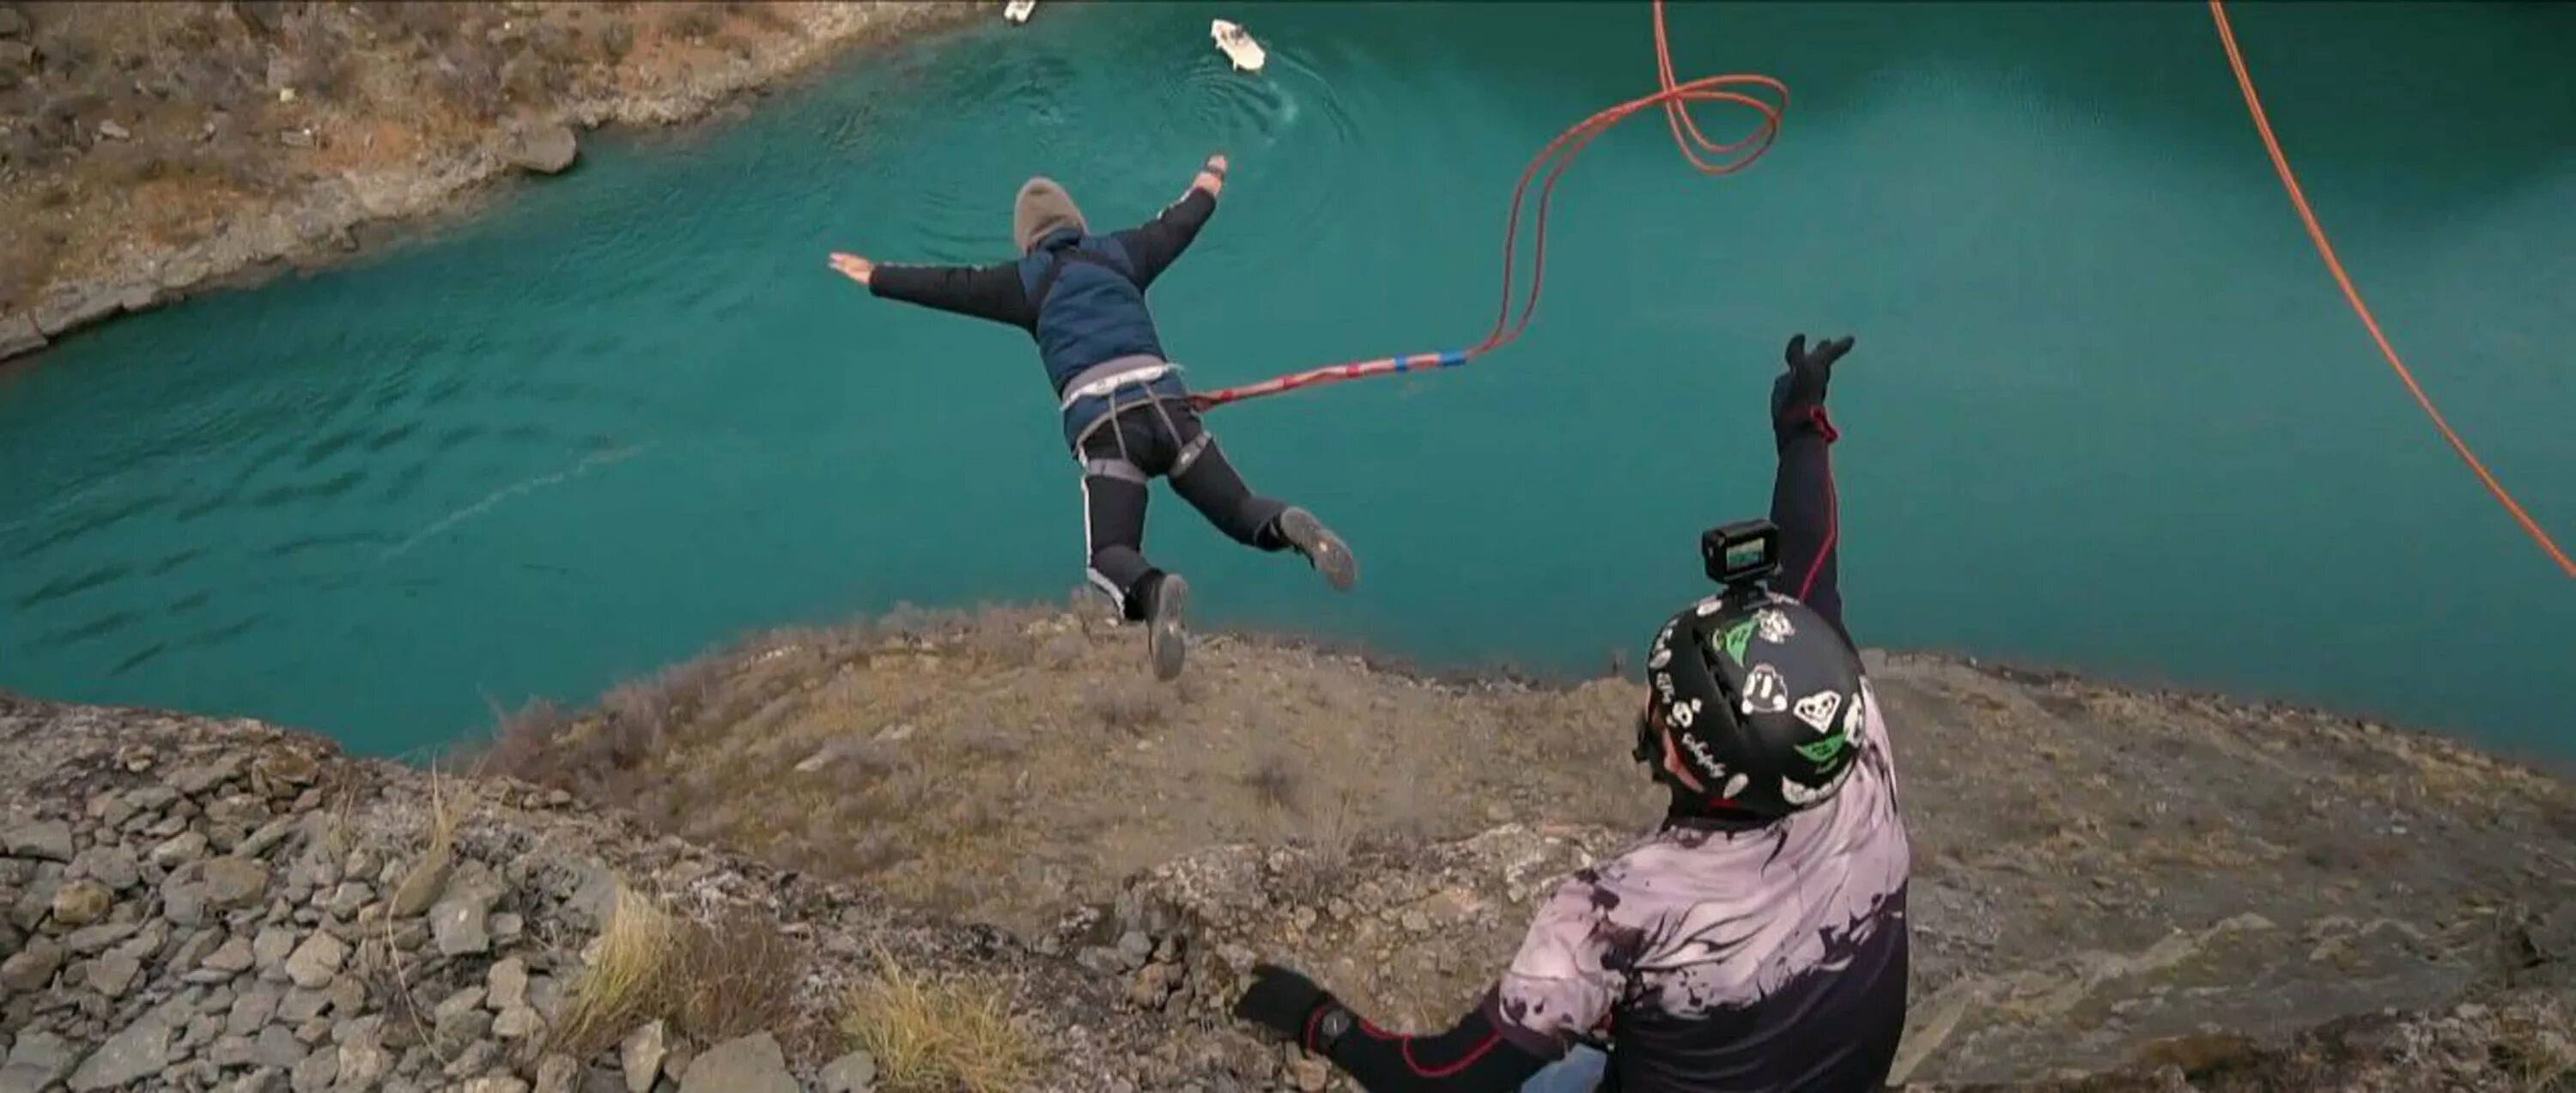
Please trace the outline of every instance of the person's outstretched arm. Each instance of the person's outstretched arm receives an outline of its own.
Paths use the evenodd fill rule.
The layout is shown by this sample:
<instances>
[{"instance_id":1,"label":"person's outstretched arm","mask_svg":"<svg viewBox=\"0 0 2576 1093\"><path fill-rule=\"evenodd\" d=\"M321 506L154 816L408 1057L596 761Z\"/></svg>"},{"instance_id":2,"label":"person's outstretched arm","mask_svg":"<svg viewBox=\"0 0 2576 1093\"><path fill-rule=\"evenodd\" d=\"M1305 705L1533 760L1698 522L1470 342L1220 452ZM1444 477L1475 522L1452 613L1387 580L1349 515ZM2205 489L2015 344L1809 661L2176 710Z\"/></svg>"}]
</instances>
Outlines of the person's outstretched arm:
<instances>
[{"instance_id":1,"label":"person's outstretched arm","mask_svg":"<svg viewBox=\"0 0 2576 1093\"><path fill-rule=\"evenodd\" d=\"M1781 567L1773 589L1806 604L1845 632L1838 578L1838 505L1829 448L1839 436L1824 407L1832 365L1852 347L1853 338L1829 339L1809 349L1803 334L1792 337L1786 349L1787 371L1774 382L1771 412L1778 458L1770 520L1781 530Z\"/></svg>"},{"instance_id":2,"label":"person's outstretched arm","mask_svg":"<svg viewBox=\"0 0 2576 1093\"><path fill-rule=\"evenodd\" d=\"M1135 270L1135 282L1141 290L1146 287L1186 250L1215 209L1227 169L1227 160L1222 154L1210 156L1181 197L1143 225L1118 232L1113 236L1126 251Z\"/></svg>"},{"instance_id":3,"label":"person's outstretched arm","mask_svg":"<svg viewBox=\"0 0 2576 1093\"><path fill-rule=\"evenodd\" d=\"M1605 1025L1621 992L1621 980L1602 938L1637 933L1595 928L1608 911L1596 894L1599 877L1588 870L1564 881L1542 908L1508 970L1451 1028L1436 1034L1411 1036L1380 1029L1300 973L1267 964L1255 967L1255 981L1235 1005L1232 1013L1330 1060L1372 1093L1510 1093Z\"/></svg>"},{"instance_id":4,"label":"person's outstretched arm","mask_svg":"<svg viewBox=\"0 0 2576 1093\"><path fill-rule=\"evenodd\" d=\"M835 270L866 287L875 296L1033 329L1037 315L1023 288L1016 263L1007 262L975 267L878 264L854 254L834 251L829 262Z\"/></svg>"}]
</instances>

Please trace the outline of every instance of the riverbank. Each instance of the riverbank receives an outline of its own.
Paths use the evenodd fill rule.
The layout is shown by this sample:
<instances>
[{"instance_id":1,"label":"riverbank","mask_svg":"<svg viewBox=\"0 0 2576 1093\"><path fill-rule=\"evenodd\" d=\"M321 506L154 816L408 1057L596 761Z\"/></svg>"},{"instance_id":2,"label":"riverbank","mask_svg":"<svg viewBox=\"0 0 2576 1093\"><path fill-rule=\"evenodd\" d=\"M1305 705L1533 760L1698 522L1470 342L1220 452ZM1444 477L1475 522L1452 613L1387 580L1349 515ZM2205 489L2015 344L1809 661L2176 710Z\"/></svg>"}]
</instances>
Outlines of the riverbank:
<instances>
[{"instance_id":1,"label":"riverbank","mask_svg":"<svg viewBox=\"0 0 2576 1093\"><path fill-rule=\"evenodd\" d=\"M691 121L857 46L906 40L995 15L989 3L961 2L739 3L19 3L0 9L0 181L0 358L30 353L83 326L357 249L364 229L449 213L506 175L566 171L578 157L579 133L605 125L661 126Z\"/></svg>"},{"instance_id":2,"label":"riverbank","mask_svg":"<svg viewBox=\"0 0 2576 1093\"><path fill-rule=\"evenodd\" d=\"M326 742L248 722L0 699L0 902L14 909L0 929L0 1051L23 1088L110 1089L140 1073L179 1073L184 1088L804 1089L1316 1090L1346 1087L1316 1062L1251 1039L1222 1013L1254 959L1285 959L1407 1026L1446 1021L1505 959L1547 883L1651 821L1653 792L1624 754L1634 684L1424 678L1329 650L1251 635L1209 635L1178 687L1146 679L1133 631L1057 611L1013 610L774 634L613 692L590 711L529 711L453 775L341 754ZM1901 1066L1911 1088L2055 1090L2545 1088L2576 1070L2576 787L2456 744L2350 718L1873 651L1917 845L1915 999Z\"/></svg>"}]
</instances>

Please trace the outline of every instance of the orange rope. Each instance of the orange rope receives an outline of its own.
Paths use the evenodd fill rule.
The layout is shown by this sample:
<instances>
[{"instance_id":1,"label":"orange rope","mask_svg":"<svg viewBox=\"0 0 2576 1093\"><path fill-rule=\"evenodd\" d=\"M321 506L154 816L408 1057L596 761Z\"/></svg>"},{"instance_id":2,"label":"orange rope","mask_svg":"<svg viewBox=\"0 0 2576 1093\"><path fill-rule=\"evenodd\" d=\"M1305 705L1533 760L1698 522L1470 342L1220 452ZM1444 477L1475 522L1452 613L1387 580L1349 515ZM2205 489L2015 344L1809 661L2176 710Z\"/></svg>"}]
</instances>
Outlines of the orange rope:
<instances>
[{"instance_id":1,"label":"orange rope","mask_svg":"<svg viewBox=\"0 0 2576 1093\"><path fill-rule=\"evenodd\" d=\"M2208 0L2211 15L2242 95L2279 178L2324 263L2390 367L2444 439L2511 516L2569 578L2576 578L2576 564L2501 484L2447 422L2393 348L2345 270L2300 187L2272 129L2238 47L2221 0Z\"/></svg>"}]
</instances>

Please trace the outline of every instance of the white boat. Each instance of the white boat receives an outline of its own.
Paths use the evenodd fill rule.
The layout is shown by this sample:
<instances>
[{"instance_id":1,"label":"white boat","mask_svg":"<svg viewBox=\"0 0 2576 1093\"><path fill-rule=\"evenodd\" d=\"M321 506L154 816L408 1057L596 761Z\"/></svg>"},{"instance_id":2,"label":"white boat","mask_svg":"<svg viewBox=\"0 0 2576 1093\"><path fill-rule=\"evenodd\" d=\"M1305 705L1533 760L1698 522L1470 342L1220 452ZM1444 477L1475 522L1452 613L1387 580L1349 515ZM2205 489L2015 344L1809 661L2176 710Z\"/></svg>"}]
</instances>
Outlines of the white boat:
<instances>
[{"instance_id":1,"label":"white boat","mask_svg":"<svg viewBox=\"0 0 2576 1093\"><path fill-rule=\"evenodd\" d=\"M1258 72L1266 62L1266 51L1238 25L1222 19L1212 20L1211 36L1217 46L1229 59L1237 70Z\"/></svg>"},{"instance_id":2,"label":"white boat","mask_svg":"<svg viewBox=\"0 0 2576 1093\"><path fill-rule=\"evenodd\" d=\"M1006 21L1016 24L1025 23L1032 14L1037 0L1009 0L1004 9L1003 15Z\"/></svg>"}]
</instances>

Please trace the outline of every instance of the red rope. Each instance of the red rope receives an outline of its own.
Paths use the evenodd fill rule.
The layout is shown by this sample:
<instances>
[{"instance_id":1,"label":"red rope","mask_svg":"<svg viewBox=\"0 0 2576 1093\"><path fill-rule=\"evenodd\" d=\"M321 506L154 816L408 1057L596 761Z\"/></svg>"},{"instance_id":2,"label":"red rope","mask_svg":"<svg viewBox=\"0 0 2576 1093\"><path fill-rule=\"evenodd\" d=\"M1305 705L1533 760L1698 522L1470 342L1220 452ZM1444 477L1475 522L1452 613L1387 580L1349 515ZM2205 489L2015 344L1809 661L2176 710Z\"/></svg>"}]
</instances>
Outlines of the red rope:
<instances>
[{"instance_id":1,"label":"red rope","mask_svg":"<svg viewBox=\"0 0 2576 1093\"><path fill-rule=\"evenodd\" d=\"M2220 40L2254 124L2268 152L2277 175L2322 260L2383 357L2437 431L2498 502L2566 576L2576 579L2576 563L2525 510L2451 427L2388 340L2342 264L2306 198L2271 127L2220 0L2209 0L2209 6Z\"/></svg>"},{"instance_id":2,"label":"red rope","mask_svg":"<svg viewBox=\"0 0 2576 1093\"><path fill-rule=\"evenodd\" d=\"M1485 338L1468 349L1406 355L1317 368L1251 384L1196 394L1192 401L1202 409L1309 386L1418 369L1459 365L1515 341L1528 328L1542 294L1548 214L1557 181L1585 147L1607 129L1650 107L1662 106L1677 144L1692 167L1707 175L1725 175L1740 171L1759 158L1775 138L1789 98L1786 85L1768 76L1737 74L1711 76L1677 83L1665 24L1663 0L1654 0L1652 7L1660 91L1601 110L1561 133L1534 155L1515 188L1504 233L1502 294L1498 317ZM1747 106L1760 116L1756 130L1738 141L1721 143L1704 135L1689 112L1689 103L1721 102ZM1541 180L1532 219L1534 244L1527 289L1516 314L1514 304L1517 241L1525 203L1533 179ZM1776 105L1747 91L1776 93Z\"/></svg>"}]
</instances>

